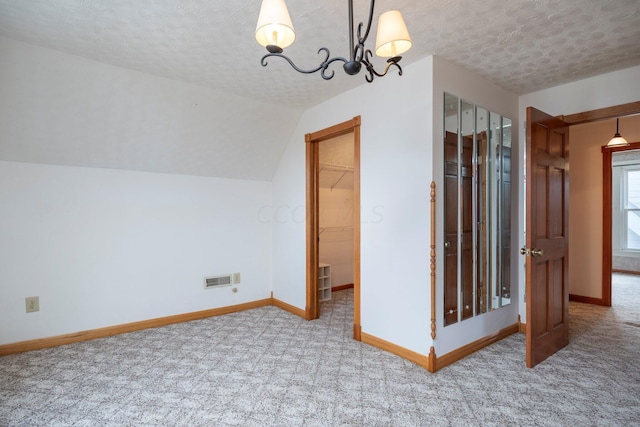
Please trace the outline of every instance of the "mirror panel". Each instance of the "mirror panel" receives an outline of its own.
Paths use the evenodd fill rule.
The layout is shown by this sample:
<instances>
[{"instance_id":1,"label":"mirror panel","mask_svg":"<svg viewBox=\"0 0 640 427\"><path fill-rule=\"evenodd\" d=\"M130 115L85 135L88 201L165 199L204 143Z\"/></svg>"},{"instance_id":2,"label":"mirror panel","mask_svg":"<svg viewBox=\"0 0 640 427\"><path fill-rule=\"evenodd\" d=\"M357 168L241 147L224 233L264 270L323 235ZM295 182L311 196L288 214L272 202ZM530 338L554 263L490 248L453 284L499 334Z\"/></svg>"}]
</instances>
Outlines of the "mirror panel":
<instances>
[{"instance_id":1,"label":"mirror panel","mask_svg":"<svg viewBox=\"0 0 640 427\"><path fill-rule=\"evenodd\" d=\"M488 306L487 296L491 280L491 244L490 227L486 226L490 219L491 204L487 197L490 193L489 188L491 181L491 167L490 144L488 140L488 125L489 114L486 109L477 107L476 112L476 171L475 178L476 196L474 205L476 214L476 257L475 261L476 271L476 284L477 294L476 301L478 314L487 312Z\"/></svg>"},{"instance_id":2,"label":"mirror panel","mask_svg":"<svg viewBox=\"0 0 640 427\"><path fill-rule=\"evenodd\" d=\"M500 207L501 211L500 218L501 242L501 258L502 262L500 270L500 307L510 304L511 278L511 176L511 141L512 123L510 119L503 117L501 129L502 134L501 145L501 156L500 154L501 166L500 170L501 176L501 200Z\"/></svg>"},{"instance_id":3,"label":"mirror panel","mask_svg":"<svg viewBox=\"0 0 640 427\"><path fill-rule=\"evenodd\" d=\"M445 93L444 100L444 128L445 132L444 139L445 148L444 153L445 194L444 209L444 237L445 241L444 248L444 279L446 284L444 295L444 309L445 313L444 324L448 325L458 322L458 266L458 238L458 198L457 194L458 182L458 137L459 115L459 101L456 96Z\"/></svg>"},{"instance_id":4,"label":"mirror panel","mask_svg":"<svg viewBox=\"0 0 640 427\"><path fill-rule=\"evenodd\" d=\"M493 112L489 112L489 118L488 129L490 141L490 163L489 167L490 171L490 182L488 198L488 202L492 208L490 214L487 228L489 229L490 237L490 256L491 260L490 269L492 274L488 288L489 292L488 299L490 305L488 310L492 310L500 307L499 300L495 298L499 292L500 274L502 261L500 256L501 250L500 204L502 197L500 183L500 173L501 165L500 152L501 130L502 116Z\"/></svg>"},{"instance_id":5,"label":"mirror panel","mask_svg":"<svg viewBox=\"0 0 640 427\"><path fill-rule=\"evenodd\" d=\"M462 134L460 143L461 159L460 177L461 185L461 191L460 198L461 202L460 211L461 221L459 229L461 269L460 267L462 321L474 316L474 297L475 293L474 284L474 218L473 207L474 203L473 184L474 156L474 105L465 101L461 101Z\"/></svg>"}]
</instances>

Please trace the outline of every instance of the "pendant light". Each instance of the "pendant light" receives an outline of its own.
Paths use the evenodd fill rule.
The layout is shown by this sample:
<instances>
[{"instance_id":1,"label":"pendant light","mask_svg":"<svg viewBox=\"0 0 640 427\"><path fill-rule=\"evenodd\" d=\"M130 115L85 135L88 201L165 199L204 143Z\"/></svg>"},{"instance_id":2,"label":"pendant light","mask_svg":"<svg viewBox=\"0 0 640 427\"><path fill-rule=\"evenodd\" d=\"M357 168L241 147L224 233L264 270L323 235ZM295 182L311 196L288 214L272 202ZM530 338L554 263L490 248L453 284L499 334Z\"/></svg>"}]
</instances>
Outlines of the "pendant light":
<instances>
[{"instance_id":1,"label":"pendant light","mask_svg":"<svg viewBox=\"0 0 640 427\"><path fill-rule=\"evenodd\" d=\"M628 146L629 144L620 134L618 130L619 120L620 119L616 118L616 132L613 138L608 142L607 147L611 147Z\"/></svg>"}]
</instances>

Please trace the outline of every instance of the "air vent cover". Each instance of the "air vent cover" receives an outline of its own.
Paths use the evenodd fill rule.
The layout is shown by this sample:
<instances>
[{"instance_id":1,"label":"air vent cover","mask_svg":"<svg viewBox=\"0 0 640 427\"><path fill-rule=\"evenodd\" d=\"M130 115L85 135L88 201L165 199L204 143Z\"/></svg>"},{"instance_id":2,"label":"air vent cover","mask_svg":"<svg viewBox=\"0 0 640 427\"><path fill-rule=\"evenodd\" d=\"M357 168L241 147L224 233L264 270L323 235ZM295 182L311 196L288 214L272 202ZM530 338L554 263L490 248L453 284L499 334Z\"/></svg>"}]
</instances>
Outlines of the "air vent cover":
<instances>
[{"instance_id":1,"label":"air vent cover","mask_svg":"<svg viewBox=\"0 0 640 427\"><path fill-rule=\"evenodd\" d=\"M232 282L232 275L224 275L222 276L218 276L205 278L205 288L207 289L211 288L227 286L231 286Z\"/></svg>"}]
</instances>

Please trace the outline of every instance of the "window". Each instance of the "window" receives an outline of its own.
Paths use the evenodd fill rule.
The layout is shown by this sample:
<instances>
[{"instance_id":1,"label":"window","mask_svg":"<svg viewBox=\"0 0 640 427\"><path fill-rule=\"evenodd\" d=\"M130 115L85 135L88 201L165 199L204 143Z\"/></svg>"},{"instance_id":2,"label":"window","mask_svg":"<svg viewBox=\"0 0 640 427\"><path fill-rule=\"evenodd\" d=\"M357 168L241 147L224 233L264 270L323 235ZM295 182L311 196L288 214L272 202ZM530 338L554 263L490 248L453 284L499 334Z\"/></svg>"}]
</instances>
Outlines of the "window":
<instances>
[{"instance_id":1,"label":"window","mask_svg":"<svg viewBox=\"0 0 640 427\"><path fill-rule=\"evenodd\" d=\"M621 244L623 250L631 250L640 251L640 165L622 167L621 180L621 211L622 215L621 222L622 227Z\"/></svg>"}]
</instances>

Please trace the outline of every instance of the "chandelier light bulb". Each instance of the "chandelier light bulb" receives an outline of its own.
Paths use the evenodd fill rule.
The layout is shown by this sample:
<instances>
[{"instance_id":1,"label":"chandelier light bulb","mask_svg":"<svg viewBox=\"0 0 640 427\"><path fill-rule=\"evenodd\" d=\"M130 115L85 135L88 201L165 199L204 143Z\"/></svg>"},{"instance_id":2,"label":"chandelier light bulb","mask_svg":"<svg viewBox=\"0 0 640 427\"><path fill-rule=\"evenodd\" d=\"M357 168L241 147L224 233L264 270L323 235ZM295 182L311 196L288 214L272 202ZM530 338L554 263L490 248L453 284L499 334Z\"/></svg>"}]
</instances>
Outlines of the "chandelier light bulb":
<instances>
[{"instance_id":1,"label":"chandelier light bulb","mask_svg":"<svg viewBox=\"0 0 640 427\"><path fill-rule=\"evenodd\" d=\"M291 45L295 39L295 33L286 4L284 0L263 0L257 25L255 35L256 40L260 45L265 47L271 52L280 52L285 48Z\"/></svg>"},{"instance_id":2,"label":"chandelier light bulb","mask_svg":"<svg viewBox=\"0 0 640 427\"><path fill-rule=\"evenodd\" d=\"M377 56L382 57L395 57L405 52L411 48L412 42L402 15L400 11L396 10L392 10L381 14L378 20L378 26L375 51Z\"/></svg>"}]
</instances>

